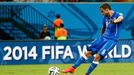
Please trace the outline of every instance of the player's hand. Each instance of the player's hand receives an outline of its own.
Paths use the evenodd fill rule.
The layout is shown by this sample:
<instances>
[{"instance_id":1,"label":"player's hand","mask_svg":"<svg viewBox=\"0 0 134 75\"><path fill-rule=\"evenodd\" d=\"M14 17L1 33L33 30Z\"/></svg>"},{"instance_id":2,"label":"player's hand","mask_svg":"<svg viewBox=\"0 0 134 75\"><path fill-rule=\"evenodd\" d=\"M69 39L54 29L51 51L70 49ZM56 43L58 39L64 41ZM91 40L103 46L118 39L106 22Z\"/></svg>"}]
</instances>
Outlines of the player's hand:
<instances>
[{"instance_id":1,"label":"player's hand","mask_svg":"<svg viewBox=\"0 0 134 75\"><path fill-rule=\"evenodd\" d=\"M113 19L110 19L110 21L112 24L116 24L115 23Z\"/></svg>"}]
</instances>

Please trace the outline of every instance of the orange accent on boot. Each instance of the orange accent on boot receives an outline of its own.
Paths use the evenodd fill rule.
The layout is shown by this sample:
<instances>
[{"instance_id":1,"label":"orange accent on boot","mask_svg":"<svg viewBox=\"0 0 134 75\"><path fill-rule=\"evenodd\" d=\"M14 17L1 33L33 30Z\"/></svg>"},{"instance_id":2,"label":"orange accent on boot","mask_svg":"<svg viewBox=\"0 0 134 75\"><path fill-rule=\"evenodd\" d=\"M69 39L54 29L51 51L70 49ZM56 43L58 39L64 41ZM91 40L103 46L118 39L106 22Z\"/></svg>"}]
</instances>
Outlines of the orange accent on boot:
<instances>
[{"instance_id":1,"label":"orange accent on boot","mask_svg":"<svg viewBox=\"0 0 134 75\"><path fill-rule=\"evenodd\" d=\"M70 68L63 70L62 69L62 73L74 73L75 69L76 68L71 67Z\"/></svg>"}]
</instances>

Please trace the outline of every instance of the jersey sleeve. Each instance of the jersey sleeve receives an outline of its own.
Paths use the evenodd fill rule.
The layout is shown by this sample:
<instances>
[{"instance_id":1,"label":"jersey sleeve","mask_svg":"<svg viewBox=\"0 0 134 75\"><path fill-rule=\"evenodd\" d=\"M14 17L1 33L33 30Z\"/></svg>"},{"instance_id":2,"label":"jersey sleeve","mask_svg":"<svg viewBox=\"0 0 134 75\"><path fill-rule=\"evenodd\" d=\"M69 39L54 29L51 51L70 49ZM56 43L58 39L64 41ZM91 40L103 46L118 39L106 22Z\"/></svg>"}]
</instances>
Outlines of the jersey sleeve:
<instances>
[{"instance_id":1,"label":"jersey sleeve","mask_svg":"<svg viewBox=\"0 0 134 75\"><path fill-rule=\"evenodd\" d=\"M117 17L121 16L122 18L123 16L123 14L121 13L117 13Z\"/></svg>"}]
</instances>

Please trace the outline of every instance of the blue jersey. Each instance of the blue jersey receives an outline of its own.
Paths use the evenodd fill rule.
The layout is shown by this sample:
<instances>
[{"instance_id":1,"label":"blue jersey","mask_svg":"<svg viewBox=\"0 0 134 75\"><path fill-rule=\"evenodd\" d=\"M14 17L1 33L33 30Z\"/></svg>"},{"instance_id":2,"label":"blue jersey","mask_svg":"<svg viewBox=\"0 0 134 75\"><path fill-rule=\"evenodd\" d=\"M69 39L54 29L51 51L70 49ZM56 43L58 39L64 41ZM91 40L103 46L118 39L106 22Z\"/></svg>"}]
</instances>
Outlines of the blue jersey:
<instances>
[{"instance_id":1,"label":"blue jersey","mask_svg":"<svg viewBox=\"0 0 134 75\"><path fill-rule=\"evenodd\" d=\"M106 29L102 36L107 38L117 40L119 36L121 30L121 26L122 22L117 23L115 24L111 23L110 19L115 20L113 19L117 19L119 16L123 16L122 13L114 12L112 16L113 17L104 17L103 22L103 26L107 28Z\"/></svg>"},{"instance_id":2,"label":"blue jersey","mask_svg":"<svg viewBox=\"0 0 134 75\"><path fill-rule=\"evenodd\" d=\"M124 16L120 13L116 12L114 12L112 16L113 17L104 17L103 22L103 26L107 28L106 29L102 36L99 38L90 43L91 44L87 46L87 50L90 51L92 51L94 55L95 54L97 53L104 57L114 48L117 42L116 40L118 39L120 31L121 31L121 26L122 22L114 24L110 22L112 21L109 20L113 19L112 20L116 19L120 16Z\"/></svg>"}]
</instances>

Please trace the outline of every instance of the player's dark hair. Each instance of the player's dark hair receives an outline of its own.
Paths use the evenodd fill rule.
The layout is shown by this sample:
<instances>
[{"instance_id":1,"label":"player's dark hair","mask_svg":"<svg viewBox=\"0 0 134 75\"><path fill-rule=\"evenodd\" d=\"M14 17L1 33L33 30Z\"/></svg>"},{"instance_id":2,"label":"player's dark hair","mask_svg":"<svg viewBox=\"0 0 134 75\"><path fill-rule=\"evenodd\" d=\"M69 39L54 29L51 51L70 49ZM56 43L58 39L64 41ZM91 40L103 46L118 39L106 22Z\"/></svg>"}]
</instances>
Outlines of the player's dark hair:
<instances>
[{"instance_id":1,"label":"player's dark hair","mask_svg":"<svg viewBox=\"0 0 134 75\"><path fill-rule=\"evenodd\" d=\"M64 24L60 24L60 27L64 27Z\"/></svg>"},{"instance_id":2,"label":"player's dark hair","mask_svg":"<svg viewBox=\"0 0 134 75\"><path fill-rule=\"evenodd\" d=\"M105 3L101 5L100 8L107 9L107 8L111 10L111 6L107 3Z\"/></svg>"},{"instance_id":3,"label":"player's dark hair","mask_svg":"<svg viewBox=\"0 0 134 75\"><path fill-rule=\"evenodd\" d=\"M58 14L57 13L56 18L60 18L60 14Z\"/></svg>"}]
</instances>

